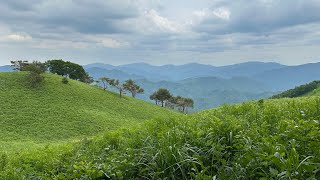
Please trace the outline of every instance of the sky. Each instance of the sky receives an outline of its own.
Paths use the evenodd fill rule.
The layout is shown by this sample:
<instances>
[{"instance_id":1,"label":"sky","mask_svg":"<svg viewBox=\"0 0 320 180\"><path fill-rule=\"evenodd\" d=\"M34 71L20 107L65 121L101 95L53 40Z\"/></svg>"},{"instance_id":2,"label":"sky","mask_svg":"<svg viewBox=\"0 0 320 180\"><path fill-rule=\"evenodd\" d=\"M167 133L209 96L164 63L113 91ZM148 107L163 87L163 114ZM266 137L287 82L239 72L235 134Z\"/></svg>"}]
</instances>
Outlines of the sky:
<instances>
[{"instance_id":1,"label":"sky","mask_svg":"<svg viewBox=\"0 0 320 180\"><path fill-rule=\"evenodd\" d=\"M81 64L98 63L106 63L115 65L142 62L156 65L169 64L184 64L194 62L215 65L224 65L252 61L277 62L288 65L294 65L320 61L320 0L187 0L48 0L0 0L0 65L4 65L13 60L37 60L62 59L71 61Z\"/></svg>"}]
</instances>

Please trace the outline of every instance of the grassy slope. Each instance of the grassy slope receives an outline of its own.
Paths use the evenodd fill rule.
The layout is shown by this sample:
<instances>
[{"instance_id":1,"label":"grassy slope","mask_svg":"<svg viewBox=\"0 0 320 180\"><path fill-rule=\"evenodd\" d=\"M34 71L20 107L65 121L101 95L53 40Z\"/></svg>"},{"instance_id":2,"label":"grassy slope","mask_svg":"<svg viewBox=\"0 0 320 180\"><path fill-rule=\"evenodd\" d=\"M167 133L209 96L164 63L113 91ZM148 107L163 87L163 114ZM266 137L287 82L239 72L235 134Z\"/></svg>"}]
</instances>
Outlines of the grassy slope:
<instances>
[{"instance_id":1,"label":"grassy slope","mask_svg":"<svg viewBox=\"0 0 320 180\"><path fill-rule=\"evenodd\" d=\"M62 152L59 156L51 153L57 150L46 149L15 157L8 156L9 161L3 161L3 173L0 177L13 178L45 178L68 179L105 178L109 176L113 179L220 179L320 179L320 128L319 124L320 114L320 97L305 97L303 98L294 98L274 99L258 102L254 101L235 105L225 105L214 109L175 118L164 118L160 120L152 120L127 128L110 132L101 137L79 143L73 149Z\"/></svg>"},{"instance_id":2,"label":"grassy slope","mask_svg":"<svg viewBox=\"0 0 320 180\"><path fill-rule=\"evenodd\" d=\"M318 89L315 89L312 91L306 94L305 96L320 96L320 87L316 88Z\"/></svg>"},{"instance_id":3,"label":"grassy slope","mask_svg":"<svg viewBox=\"0 0 320 180\"><path fill-rule=\"evenodd\" d=\"M29 88L24 80L24 73L18 72L13 73L0 73L0 150L8 150L33 147L35 145L56 142L61 142L72 139L76 140L82 137L96 135L102 132L122 126L126 126L152 118L157 117L166 117L177 114L175 112L135 99L128 97L120 99L118 94L104 91L99 88L87 85L77 81L70 80L68 85L61 82L61 76L45 74L44 84L40 87L35 89Z\"/></svg>"}]
</instances>

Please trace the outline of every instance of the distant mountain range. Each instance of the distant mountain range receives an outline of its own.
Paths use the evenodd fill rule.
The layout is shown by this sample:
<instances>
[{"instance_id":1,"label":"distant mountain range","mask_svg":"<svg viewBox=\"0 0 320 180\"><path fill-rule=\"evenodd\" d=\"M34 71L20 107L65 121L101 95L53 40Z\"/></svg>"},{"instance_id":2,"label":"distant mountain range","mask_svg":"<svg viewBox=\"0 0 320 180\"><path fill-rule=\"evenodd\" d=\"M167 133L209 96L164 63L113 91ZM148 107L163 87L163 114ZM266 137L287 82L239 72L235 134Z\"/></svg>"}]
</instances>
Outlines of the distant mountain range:
<instances>
[{"instance_id":1,"label":"distant mountain range","mask_svg":"<svg viewBox=\"0 0 320 180\"><path fill-rule=\"evenodd\" d=\"M12 67L9 65L5 65L7 66L0 66L0 72L8 72L12 71Z\"/></svg>"},{"instance_id":2,"label":"distant mountain range","mask_svg":"<svg viewBox=\"0 0 320 180\"><path fill-rule=\"evenodd\" d=\"M92 76L96 78L104 76L115 78L122 80L130 78L135 79L146 79L153 82L162 81L166 81L175 82L190 78L203 77L214 77L228 79L234 77L246 77L261 82L269 88L265 90L280 91L286 90L311 81L320 79L320 63L313 63L294 66L288 66L272 62L267 63L261 62L247 62L233 65L219 66L206 65L195 63L180 65L171 65L155 66L144 63L138 63L116 66L105 64L99 64L101 63L85 65L84 67Z\"/></svg>"},{"instance_id":3,"label":"distant mountain range","mask_svg":"<svg viewBox=\"0 0 320 180\"><path fill-rule=\"evenodd\" d=\"M247 62L238 64L223 66L214 66L195 63L180 65L171 65L155 66L144 63L138 63L115 66L108 64L97 63L85 65L85 70L95 79L102 77L116 78L122 81L129 79L133 79L145 89L145 93L137 97L144 100L149 100L149 96L156 90L160 88L167 88L175 95L181 95L195 99L195 110L205 109L220 105L224 103L237 103L254 99L266 98L285 90L316 80L320 80L320 63L313 63L295 66L288 66L272 62L267 63L261 62ZM0 71L10 71L10 66L2 66Z\"/></svg>"},{"instance_id":4,"label":"distant mountain range","mask_svg":"<svg viewBox=\"0 0 320 180\"><path fill-rule=\"evenodd\" d=\"M116 66L105 64L101 64L101 63L85 65L84 68L89 72L93 72L92 68L98 68L106 70L119 70L130 75L142 76L152 81L159 81L163 80L170 81L177 81L189 78L200 77L216 77L229 78L237 76L252 76L256 74L270 70L279 69L287 66L276 63L249 62L248 62L244 63L232 65L217 67L216 66L193 63L182 65L172 65L154 66L144 63L138 63Z\"/></svg>"}]
</instances>

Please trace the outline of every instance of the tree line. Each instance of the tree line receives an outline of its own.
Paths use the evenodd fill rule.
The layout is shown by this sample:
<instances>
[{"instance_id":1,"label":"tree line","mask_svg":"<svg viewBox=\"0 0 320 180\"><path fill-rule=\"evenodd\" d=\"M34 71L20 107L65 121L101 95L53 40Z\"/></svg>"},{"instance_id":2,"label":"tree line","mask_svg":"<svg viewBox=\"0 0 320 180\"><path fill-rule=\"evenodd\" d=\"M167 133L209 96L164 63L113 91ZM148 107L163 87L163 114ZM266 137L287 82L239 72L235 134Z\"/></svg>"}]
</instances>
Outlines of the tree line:
<instances>
[{"instance_id":1,"label":"tree line","mask_svg":"<svg viewBox=\"0 0 320 180\"><path fill-rule=\"evenodd\" d=\"M68 82L66 78L68 78L76 80L87 83L89 84L93 82L93 78L89 76L89 75L84 69L81 65L68 61L58 60L49 60L43 63L39 61L35 61L31 62L20 60L16 60L18 61L11 61L11 65L13 68L13 70L20 71L26 71L30 73L26 76L28 82L29 82L32 87L36 87L39 86L44 79L44 76L42 76L42 73L47 72L59 75L66 77L62 80L63 84Z\"/></svg>"},{"instance_id":2,"label":"tree line","mask_svg":"<svg viewBox=\"0 0 320 180\"><path fill-rule=\"evenodd\" d=\"M320 87L320 81L316 81L318 80L299 86L296 87L292 89L290 89L279 94L272 96L271 99L288 98L292 98L302 96L310 92L311 92L319 87Z\"/></svg>"},{"instance_id":3,"label":"tree line","mask_svg":"<svg viewBox=\"0 0 320 180\"><path fill-rule=\"evenodd\" d=\"M188 112L188 108L193 108L194 104L194 103L193 99L180 96L174 96L170 93L168 89L162 88L160 88L150 96L150 99L155 101L155 105L160 105L161 107L165 107L173 109L178 110L181 112L186 113ZM96 82L96 83L100 83L102 88L107 91L109 85L110 86L118 89L120 97L127 92L130 92L133 98L134 97L135 98L137 94L139 94L144 93L144 89L137 85L136 82L131 79L130 79L126 81L122 84L117 79L113 79L106 77L100 77Z\"/></svg>"},{"instance_id":4,"label":"tree line","mask_svg":"<svg viewBox=\"0 0 320 180\"><path fill-rule=\"evenodd\" d=\"M107 90L108 85L109 85L119 90L120 99L124 93L125 94L128 90L131 94L133 98L134 97L135 98L137 94L144 93L144 89L142 88L138 85L132 80L130 79L126 81L122 84L121 84L119 80L115 79L113 79L106 77L100 77L96 82L96 83L100 83L101 81L104 90Z\"/></svg>"},{"instance_id":5,"label":"tree line","mask_svg":"<svg viewBox=\"0 0 320 180\"><path fill-rule=\"evenodd\" d=\"M194 103L193 99L180 96L174 96L170 93L168 89L162 88L161 88L156 91L149 97L150 99L155 101L155 104L160 105L163 107L167 107L169 108L178 110L184 113L186 113L188 112L188 108L192 108L194 107Z\"/></svg>"}]
</instances>

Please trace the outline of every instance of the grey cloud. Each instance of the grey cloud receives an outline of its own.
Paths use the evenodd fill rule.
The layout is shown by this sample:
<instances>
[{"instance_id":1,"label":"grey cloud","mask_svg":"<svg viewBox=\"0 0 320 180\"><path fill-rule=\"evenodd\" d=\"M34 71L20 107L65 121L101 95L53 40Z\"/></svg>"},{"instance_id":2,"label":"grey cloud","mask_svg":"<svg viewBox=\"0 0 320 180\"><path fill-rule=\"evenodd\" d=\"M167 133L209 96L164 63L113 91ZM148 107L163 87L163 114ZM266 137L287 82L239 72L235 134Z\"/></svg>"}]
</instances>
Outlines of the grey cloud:
<instances>
[{"instance_id":1,"label":"grey cloud","mask_svg":"<svg viewBox=\"0 0 320 180\"><path fill-rule=\"evenodd\" d=\"M1 54L0 58L53 58L57 57L78 60L84 63L94 59L97 62L104 59L114 60L125 62L136 61L149 59L161 64L163 60L176 63L182 63L186 60L199 59L203 58L202 62L208 62L215 57L222 64L225 59L234 62L238 59L255 58L261 55L261 58L276 57L282 57L289 59L290 48L308 46L305 50L305 57L309 57L308 53L317 56L318 51L308 48L319 47L320 25L319 0L229 0L207 0L203 1L193 0L187 1L127 0L4 0L0 2L0 37L7 41L0 41L0 47L6 52ZM205 13L212 13L202 19L195 19L192 25L187 24L193 18L192 11L202 10L198 7L208 8ZM8 35L17 35L31 35L32 39L26 42L8 41ZM213 11L218 8L224 8L231 11L229 18L214 16ZM285 49L283 52L277 51L277 56L273 52L280 48ZM181 11L182 5L188 7ZM271 49L267 53L262 49ZM295 55L299 52L291 52Z\"/></svg>"},{"instance_id":2,"label":"grey cloud","mask_svg":"<svg viewBox=\"0 0 320 180\"><path fill-rule=\"evenodd\" d=\"M198 32L219 33L224 34L241 32L239 33L263 33L272 31L281 28L311 23L318 22L320 21L320 15L319 11L320 7L320 1L314 0L294 0L296 1L288 0L259 0L255 1L239 0L234 1L226 1L215 4L210 10L214 10L215 8L224 7L230 10L230 20L225 20L222 24L213 18L205 20L197 26L193 28Z\"/></svg>"},{"instance_id":3,"label":"grey cloud","mask_svg":"<svg viewBox=\"0 0 320 180\"><path fill-rule=\"evenodd\" d=\"M29 5L26 1L10 0L10 2L0 2L0 9L3 15L0 18L1 21L11 25L14 31L28 31L26 27L34 25L38 27L38 31L48 31L62 28L74 30L76 32L97 34L95 33L117 33L126 32L130 31L121 25L121 21L131 18L137 17L139 13L137 4L128 0L116 1L118 0L110 0L106 1L100 0L93 1L89 0L80 0L74 1L70 0L62 1L50 1L38 0L30 1Z\"/></svg>"}]
</instances>

